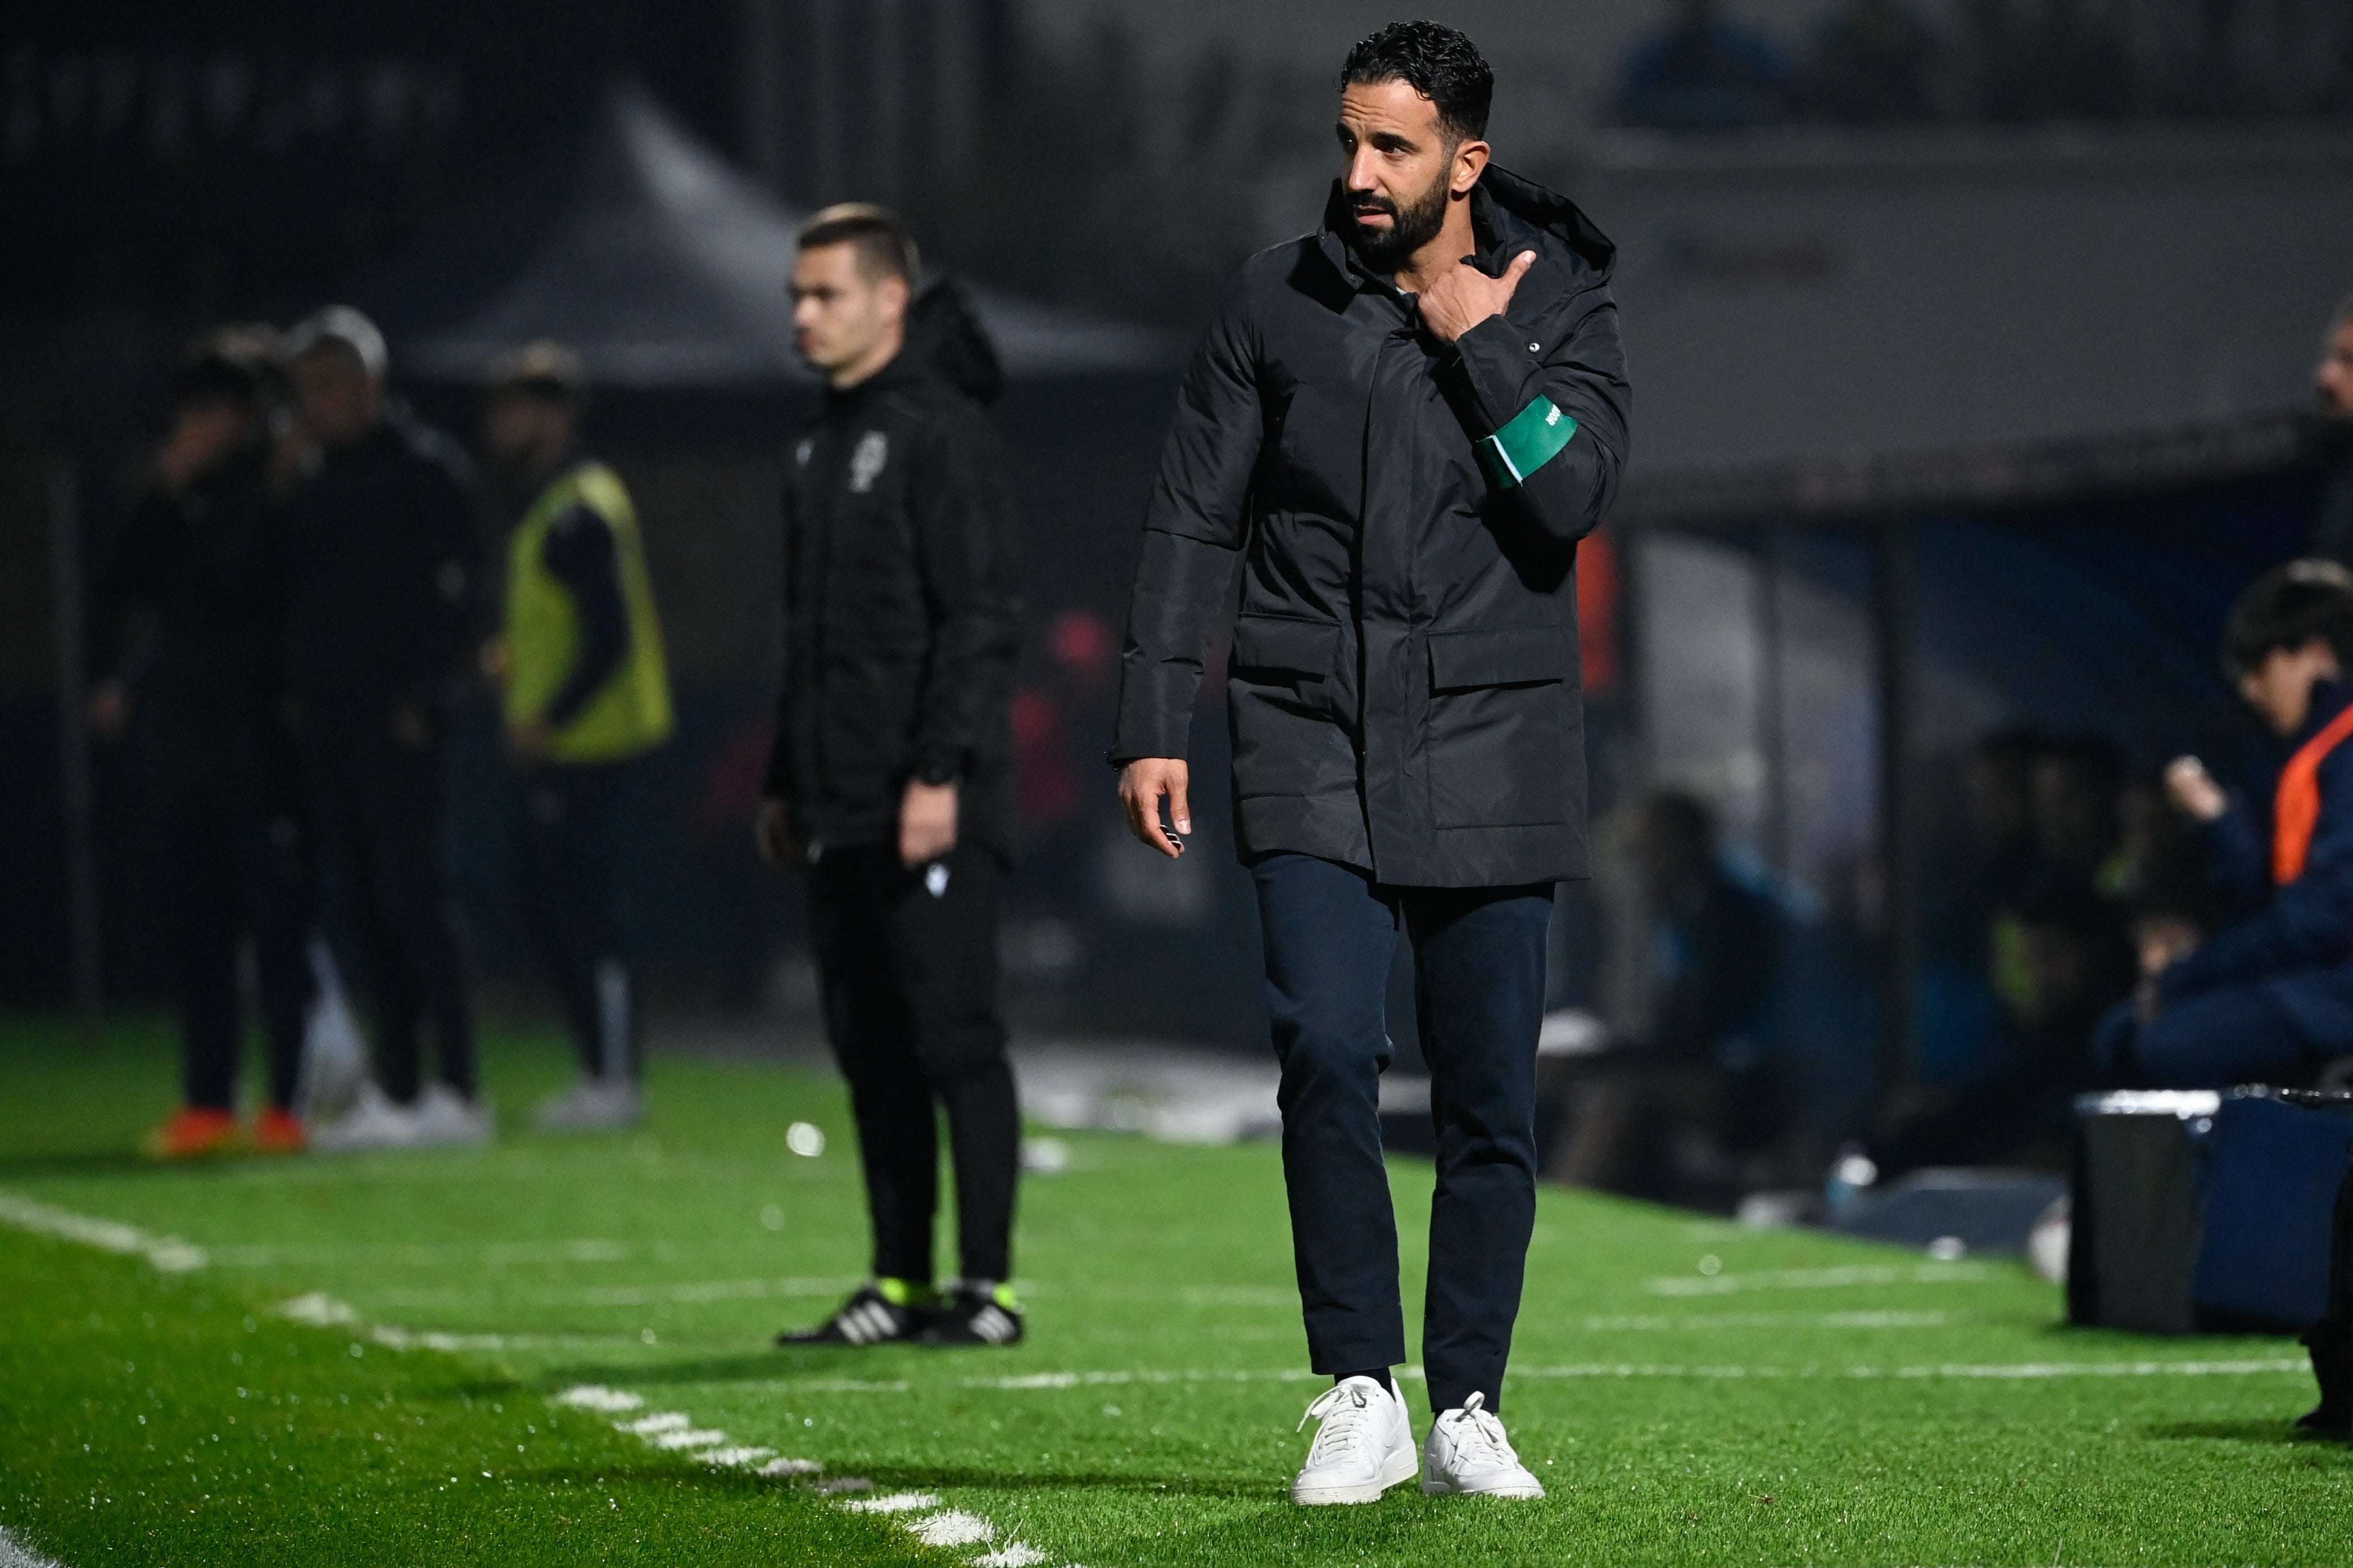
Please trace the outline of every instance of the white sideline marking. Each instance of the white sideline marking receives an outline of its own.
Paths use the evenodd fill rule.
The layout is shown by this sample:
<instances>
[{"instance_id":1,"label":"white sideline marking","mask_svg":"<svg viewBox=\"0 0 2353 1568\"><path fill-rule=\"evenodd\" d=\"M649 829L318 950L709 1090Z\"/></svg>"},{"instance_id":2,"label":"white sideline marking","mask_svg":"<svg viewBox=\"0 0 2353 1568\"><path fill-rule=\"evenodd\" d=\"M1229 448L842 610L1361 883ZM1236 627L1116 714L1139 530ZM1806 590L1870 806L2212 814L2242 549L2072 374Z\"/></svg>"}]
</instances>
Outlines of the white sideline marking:
<instances>
[{"instance_id":1,"label":"white sideline marking","mask_svg":"<svg viewBox=\"0 0 2353 1568\"><path fill-rule=\"evenodd\" d=\"M924 1543L935 1547L966 1546L989 1543L995 1536L995 1527L985 1518L963 1510L951 1509L908 1521L907 1529Z\"/></svg>"},{"instance_id":2,"label":"white sideline marking","mask_svg":"<svg viewBox=\"0 0 2353 1568\"><path fill-rule=\"evenodd\" d=\"M554 1403L602 1413L614 1414L641 1408L644 1402L640 1395L599 1385L577 1385L554 1397Z\"/></svg>"},{"instance_id":3,"label":"white sideline marking","mask_svg":"<svg viewBox=\"0 0 2353 1568\"><path fill-rule=\"evenodd\" d=\"M695 1456L700 1462L720 1468L753 1468L774 1458L775 1450L767 1447L732 1446L709 1449Z\"/></svg>"},{"instance_id":4,"label":"white sideline marking","mask_svg":"<svg viewBox=\"0 0 2353 1568\"><path fill-rule=\"evenodd\" d=\"M1051 1562L1050 1555L1022 1542L1014 1542L998 1551L982 1555L972 1560L976 1568L1030 1568Z\"/></svg>"},{"instance_id":5,"label":"white sideline marking","mask_svg":"<svg viewBox=\"0 0 2353 1568\"><path fill-rule=\"evenodd\" d=\"M687 1429L691 1426L691 1417L680 1413L656 1413L628 1423L615 1423L615 1429L626 1434L649 1438L665 1433Z\"/></svg>"},{"instance_id":6,"label":"white sideline marking","mask_svg":"<svg viewBox=\"0 0 2353 1568\"><path fill-rule=\"evenodd\" d=\"M38 1554L24 1545L4 1529L0 1529L0 1568L60 1568L55 1561Z\"/></svg>"},{"instance_id":7,"label":"white sideline marking","mask_svg":"<svg viewBox=\"0 0 2353 1568\"><path fill-rule=\"evenodd\" d=\"M774 1459L759 1467L755 1473L763 1477L775 1478L799 1475L814 1475L821 1472L822 1467L815 1461L786 1458ZM871 1484L855 1478L842 1478L818 1487L819 1491L857 1489Z\"/></svg>"},{"instance_id":8,"label":"white sideline marking","mask_svg":"<svg viewBox=\"0 0 2353 1568\"><path fill-rule=\"evenodd\" d=\"M204 1268L209 1260L206 1249L174 1237L157 1236L126 1224L74 1213L0 1191L0 1222L23 1230L79 1243L120 1255L139 1257L158 1270L171 1274Z\"/></svg>"},{"instance_id":9,"label":"white sideline marking","mask_svg":"<svg viewBox=\"0 0 2353 1568\"><path fill-rule=\"evenodd\" d=\"M1835 1288L1858 1285L1962 1283L1980 1282L1991 1278L1991 1271L1984 1264L1966 1263L1943 1264L1925 1263L1907 1267L1878 1265L1776 1270L1746 1275L1673 1276L1651 1279L1643 1287L1649 1293L1669 1296L1695 1296L1723 1294L1760 1289Z\"/></svg>"},{"instance_id":10,"label":"white sideline marking","mask_svg":"<svg viewBox=\"0 0 2353 1568\"><path fill-rule=\"evenodd\" d=\"M502 1351L512 1349L585 1348L628 1342L628 1336L459 1334L436 1331L415 1331L383 1324L366 1326L367 1338L378 1345L399 1351L420 1348L449 1353ZM316 1290L292 1299L271 1310L274 1314L312 1327L360 1326L360 1314L347 1303Z\"/></svg>"},{"instance_id":11,"label":"white sideline marking","mask_svg":"<svg viewBox=\"0 0 2353 1568\"><path fill-rule=\"evenodd\" d=\"M938 1508L941 1500L935 1494L918 1492L903 1492L849 1501L839 1505L849 1511L868 1513L888 1514Z\"/></svg>"},{"instance_id":12,"label":"white sideline marking","mask_svg":"<svg viewBox=\"0 0 2353 1568\"><path fill-rule=\"evenodd\" d=\"M1799 1366L1690 1366L1665 1364L1613 1363L1513 1368L1510 1376L1546 1379L1661 1378L1665 1379L1978 1379L2032 1381L2060 1378L2113 1376L2227 1376L2307 1373L2307 1360L2281 1358L2230 1361L2168 1361L1915 1365L1892 1368Z\"/></svg>"},{"instance_id":13,"label":"white sideline marking","mask_svg":"<svg viewBox=\"0 0 2353 1568\"><path fill-rule=\"evenodd\" d=\"M676 1451L713 1447L729 1443L729 1435L723 1430L690 1428L654 1435L649 1439L658 1447L667 1451Z\"/></svg>"}]
</instances>

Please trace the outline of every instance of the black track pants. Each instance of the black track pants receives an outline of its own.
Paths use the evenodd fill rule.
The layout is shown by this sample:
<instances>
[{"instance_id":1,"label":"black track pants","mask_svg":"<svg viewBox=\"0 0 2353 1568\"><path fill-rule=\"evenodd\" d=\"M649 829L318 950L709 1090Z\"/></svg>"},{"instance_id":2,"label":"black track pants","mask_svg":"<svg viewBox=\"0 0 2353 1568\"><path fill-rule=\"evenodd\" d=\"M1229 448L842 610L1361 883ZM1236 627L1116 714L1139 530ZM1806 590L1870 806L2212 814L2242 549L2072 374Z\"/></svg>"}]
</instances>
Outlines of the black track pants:
<instances>
[{"instance_id":1,"label":"black track pants","mask_svg":"<svg viewBox=\"0 0 2353 1568\"><path fill-rule=\"evenodd\" d=\"M927 871L904 869L892 847L828 848L811 872L810 908L829 1045L849 1085L874 1231L874 1273L924 1283L933 1279L934 1223L938 1194L937 1106L945 1110L955 1173L962 1276L976 1279L1008 1279L1019 1146L1018 1111L997 999L997 930L1004 869L990 851L962 847Z\"/></svg>"}]
</instances>

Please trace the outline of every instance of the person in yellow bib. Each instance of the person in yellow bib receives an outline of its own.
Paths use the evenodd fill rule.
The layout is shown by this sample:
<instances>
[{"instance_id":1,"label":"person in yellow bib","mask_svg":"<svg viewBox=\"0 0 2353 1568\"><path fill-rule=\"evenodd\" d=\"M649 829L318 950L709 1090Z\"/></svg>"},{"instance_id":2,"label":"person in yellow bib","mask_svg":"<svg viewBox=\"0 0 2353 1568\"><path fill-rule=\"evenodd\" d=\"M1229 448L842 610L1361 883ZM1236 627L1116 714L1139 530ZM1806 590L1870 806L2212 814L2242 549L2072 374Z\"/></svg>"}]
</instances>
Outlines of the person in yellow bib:
<instances>
[{"instance_id":1,"label":"person in yellow bib","mask_svg":"<svg viewBox=\"0 0 2353 1568\"><path fill-rule=\"evenodd\" d=\"M581 1082L540 1107L539 1123L549 1130L585 1131L631 1126L641 1118L634 991L627 952L627 908L618 882L620 835L631 763L669 740L674 721L659 626L633 503L617 474L583 452L579 430L589 383L578 354L562 343L538 339L499 356L488 375L484 438L491 470L508 494L525 504L511 537L503 629L491 661L503 679L506 749L523 783L516 872L519 895L552 971L586 1072Z\"/></svg>"}]
</instances>

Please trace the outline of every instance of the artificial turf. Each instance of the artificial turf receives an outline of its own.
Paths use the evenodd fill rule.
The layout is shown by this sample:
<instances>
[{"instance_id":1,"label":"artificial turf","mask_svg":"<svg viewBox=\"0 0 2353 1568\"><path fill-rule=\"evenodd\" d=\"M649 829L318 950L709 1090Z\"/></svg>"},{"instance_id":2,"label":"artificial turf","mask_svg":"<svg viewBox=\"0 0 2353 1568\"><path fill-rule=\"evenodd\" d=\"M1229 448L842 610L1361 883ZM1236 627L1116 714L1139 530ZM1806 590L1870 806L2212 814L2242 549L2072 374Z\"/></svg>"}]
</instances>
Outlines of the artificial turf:
<instances>
[{"instance_id":1,"label":"artificial turf","mask_svg":"<svg viewBox=\"0 0 2353 1568\"><path fill-rule=\"evenodd\" d=\"M2341 1563L2353 1559L2353 1455L2290 1429L2310 1390L2286 1340L2148 1340L2061 1328L2057 1292L2007 1260L1946 1264L1807 1232L1748 1232L1715 1220L1548 1189L1543 1196L1505 1414L1515 1443L1551 1492L1535 1505L1424 1499L1407 1487L1368 1508L1297 1510L1285 1500L1308 1398L1275 1152L1071 1135L1067 1169L1026 1184L1018 1254L1031 1338L1015 1351L776 1351L773 1332L819 1315L861 1270L863 1226L842 1092L827 1076L782 1067L655 1058L644 1131L560 1140L516 1131L514 1112L563 1077L562 1054L543 1037L495 1037L488 1077L511 1128L491 1150L149 1166L127 1152L172 1098L161 1026L119 1026L94 1047L51 1022L0 1023L0 1195L199 1247L203 1266L178 1269L0 1225L0 1529L72 1568L90 1563L975 1563L1161 1564L1551 1563ZM615 1426L660 1414L873 1485L837 1496L664 1451ZM1400 1158L1394 1184L1409 1237L1427 1211L1428 1165ZM553 1402L584 1384L639 1403L602 1414ZM851 1512L839 1505L908 1492L938 1501L903 1513ZM826 1131L823 1154L794 1156L782 1134L797 1119Z\"/></svg>"}]
</instances>

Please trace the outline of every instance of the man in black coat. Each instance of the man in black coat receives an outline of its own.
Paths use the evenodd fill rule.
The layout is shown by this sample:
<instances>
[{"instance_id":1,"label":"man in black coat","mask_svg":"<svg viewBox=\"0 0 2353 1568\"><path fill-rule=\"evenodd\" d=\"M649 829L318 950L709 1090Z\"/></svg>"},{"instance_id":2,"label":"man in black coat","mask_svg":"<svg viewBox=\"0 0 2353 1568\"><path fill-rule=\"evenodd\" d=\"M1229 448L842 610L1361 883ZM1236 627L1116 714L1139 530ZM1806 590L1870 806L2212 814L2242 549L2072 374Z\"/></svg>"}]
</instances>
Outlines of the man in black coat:
<instances>
[{"instance_id":1,"label":"man in black coat","mask_svg":"<svg viewBox=\"0 0 2353 1568\"><path fill-rule=\"evenodd\" d=\"M491 1122L476 1100L471 1008L455 928L453 890L442 843L451 710L474 662L483 539L470 466L452 441L417 422L388 395L384 340L364 316L347 307L327 307L295 328L290 360L304 426L315 446L315 459L290 503L287 531L290 577L286 658L324 852L361 961L356 967L375 1007L375 1060L382 1089L314 1136L322 1150L484 1142ZM428 1020L436 1039L438 1079L422 1083L419 1027Z\"/></svg>"},{"instance_id":2,"label":"man in black coat","mask_svg":"<svg viewBox=\"0 0 2353 1568\"><path fill-rule=\"evenodd\" d=\"M1011 689L1018 640L1012 508L1001 452L982 405L999 388L994 353L948 284L910 300L919 270L913 242L881 208L851 205L826 209L803 230L792 283L799 352L829 383L823 409L794 448L785 505L785 655L775 744L759 825L761 850L776 865L806 865L828 1041L850 1089L874 1234L872 1279L824 1323L781 1343L865 1344L915 1338L930 1343L1013 1344L1023 1330L1008 1275L1020 1125L997 1000L997 928L1011 841ZM939 1109L945 1110L955 1170L962 1273L944 1292L932 1286Z\"/></svg>"},{"instance_id":3,"label":"man in black coat","mask_svg":"<svg viewBox=\"0 0 2353 1568\"><path fill-rule=\"evenodd\" d=\"M1388 26L1357 45L1344 68L1338 132L1344 163L1320 231L1252 258L1228 296L1187 377L1145 521L1112 756L1134 833L1166 856L1183 852L1159 822L1165 798L1177 835L1188 832L1187 730L1208 642L1240 568L1229 689L1239 845L1258 885L1283 1116L1286 1179L1312 1364L1341 1381L1313 1408L1324 1423L1293 1493L1299 1502L1366 1501L1415 1472L1411 1436L1389 1368L1405 1358L1395 1236L1377 1115L1378 1075L1388 1060L1381 998L1398 931L1413 942L1439 1145L1423 1353L1434 1410L1424 1490L1541 1496L1495 1421L1535 1205L1534 1075L1552 885L1588 872L1575 581L1577 542L1606 512L1625 458L1629 396L1609 279L1613 248L1570 203L1490 164L1483 132L1493 77L1467 37L1433 23Z\"/></svg>"},{"instance_id":4,"label":"man in black coat","mask_svg":"<svg viewBox=\"0 0 2353 1568\"><path fill-rule=\"evenodd\" d=\"M271 417L283 410L283 374L269 329L245 326L206 333L185 356L173 385L173 430L157 453L153 480L131 516L104 579L107 596L142 623L135 653L121 674L100 684L92 713L101 733L112 735L134 716L159 813L171 909L182 1041L184 1106L148 1142L153 1154L176 1159L219 1152L237 1142L236 1098L245 1034L237 967L239 939L250 936L269 1068L265 1104L250 1132L254 1147L279 1153L301 1150L306 1133L292 1110L311 979L305 952L309 910L298 833L300 815L278 654L283 603L275 565L280 504L271 481Z\"/></svg>"}]
</instances>

